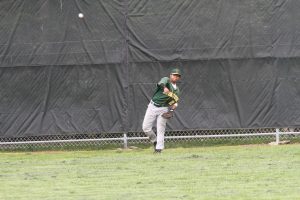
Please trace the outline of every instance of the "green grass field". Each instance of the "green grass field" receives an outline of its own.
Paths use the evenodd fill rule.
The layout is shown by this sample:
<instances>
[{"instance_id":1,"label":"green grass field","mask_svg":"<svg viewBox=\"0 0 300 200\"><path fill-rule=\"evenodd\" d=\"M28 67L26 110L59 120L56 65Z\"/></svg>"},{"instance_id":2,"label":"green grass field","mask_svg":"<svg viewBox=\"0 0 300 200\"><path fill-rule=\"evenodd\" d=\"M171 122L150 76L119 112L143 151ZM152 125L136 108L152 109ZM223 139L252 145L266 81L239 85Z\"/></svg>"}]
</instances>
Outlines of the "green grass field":
<instances>
[{"instance_id":1,"label":"green grass field","mask_svg":"<svg viewBox=\"0 0 300 200\"><path fill-rule=\"evenodd\" d=\"M8 153L0 152L0 199L75 199L86 200L91 199L120 200L197 199L226 199L230 200L241 199L273 199L282 199L293 200L300 199L300 143L291 145L273 146L263 145L208 147L178 148L167 149L160 155L152 155L152 149L119 150L40 152Z\"/></svg>"}]
</instances>

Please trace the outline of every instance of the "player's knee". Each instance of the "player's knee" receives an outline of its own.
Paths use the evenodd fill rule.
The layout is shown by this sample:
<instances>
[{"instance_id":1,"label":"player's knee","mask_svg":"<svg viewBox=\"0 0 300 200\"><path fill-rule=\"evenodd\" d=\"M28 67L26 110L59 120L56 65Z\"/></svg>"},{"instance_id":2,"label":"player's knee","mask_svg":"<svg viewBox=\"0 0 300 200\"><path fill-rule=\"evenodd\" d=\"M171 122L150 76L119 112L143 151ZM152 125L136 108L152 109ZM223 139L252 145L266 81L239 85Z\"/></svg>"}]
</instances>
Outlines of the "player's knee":
<instances>
[{"instance_id":1,"label":"player's knee","mask_svg":"<svg viewBox=\"0 0 300 200\"><path fill-rule=\"evenodd\" d=\"M152 131L152 127L144 123L143 122L142 128L143 132L147 133L148 132Z\"/></svg>"},{"instance_id":2,"label":"player's knee","mask_svg":"<svg viewBox=\"0 0 300 200\"><path fill-rule=\"evenodd\" d=\"M143 126L142 129L144 133L150 132L152 129L146 126Z\"/></svg>"}]
</instances>

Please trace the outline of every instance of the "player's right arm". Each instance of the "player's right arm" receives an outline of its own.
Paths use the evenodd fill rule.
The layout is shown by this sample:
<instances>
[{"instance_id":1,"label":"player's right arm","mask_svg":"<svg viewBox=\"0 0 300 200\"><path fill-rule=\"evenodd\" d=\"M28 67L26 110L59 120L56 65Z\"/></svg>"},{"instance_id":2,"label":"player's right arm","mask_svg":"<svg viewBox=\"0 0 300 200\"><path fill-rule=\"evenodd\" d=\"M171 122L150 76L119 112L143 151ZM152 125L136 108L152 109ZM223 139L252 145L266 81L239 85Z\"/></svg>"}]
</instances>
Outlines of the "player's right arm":
<instances>
[{"instance_id":1,"label":"player's right arm","mask_svg":"<svg viewBox=\"0 0 300 200\"><path fill-rule=\"evenodd\" d=\"M169 91L168 87L167 89L167 84L169 80L169 78L167 77L163 77L158 83L157 85L162 89L163 89L163 93L168 93Z\"/></svg>"}]
</instances>

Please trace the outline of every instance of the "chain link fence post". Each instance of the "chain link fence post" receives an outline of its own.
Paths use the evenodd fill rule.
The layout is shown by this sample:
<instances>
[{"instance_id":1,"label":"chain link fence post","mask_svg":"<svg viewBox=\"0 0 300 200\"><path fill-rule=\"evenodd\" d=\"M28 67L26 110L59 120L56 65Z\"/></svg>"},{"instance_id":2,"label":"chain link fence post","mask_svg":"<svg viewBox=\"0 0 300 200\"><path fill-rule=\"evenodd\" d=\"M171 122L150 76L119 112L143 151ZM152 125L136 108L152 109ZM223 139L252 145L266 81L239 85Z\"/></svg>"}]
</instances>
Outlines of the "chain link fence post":
<instances>
[{"instance_id":1,"label":"chain link fence post","mask_svg":"<svg viewBox=\"0 0 300 200\"><path fill-rule=\"evenodd\" d=\"M279 128L276 128L276 145L279 145L280 139L280 132Z\"/></svg>"},{"instance_id":2,"label":"chain link fence post","mask_svg":"<svg viewBox=\"0 0 300 200\"><path fill-rule=\"evenodd\" d=\"M128 147L128 140L127 133L124 133L123 138L124 145L124 149L127 149Z\"/></svg>"}]
</instances>

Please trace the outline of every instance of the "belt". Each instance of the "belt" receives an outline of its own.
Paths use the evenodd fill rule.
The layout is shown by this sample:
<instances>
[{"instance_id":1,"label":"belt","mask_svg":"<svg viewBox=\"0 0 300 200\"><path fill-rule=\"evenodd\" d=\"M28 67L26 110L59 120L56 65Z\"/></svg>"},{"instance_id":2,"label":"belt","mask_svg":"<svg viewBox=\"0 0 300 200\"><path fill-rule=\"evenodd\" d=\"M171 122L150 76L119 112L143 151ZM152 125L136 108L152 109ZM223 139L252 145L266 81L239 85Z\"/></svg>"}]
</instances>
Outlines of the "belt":
<instances>
[{"instance_id":1,"label":"belt","mask_svg":"<svg viewBox=\"0 0 300 200\"><path fill-rule=\"evenodd\" d=\"M151 100L150 103L157 107L165 107L162 105L158 104Z\"/></svg>"}]
</instances>

